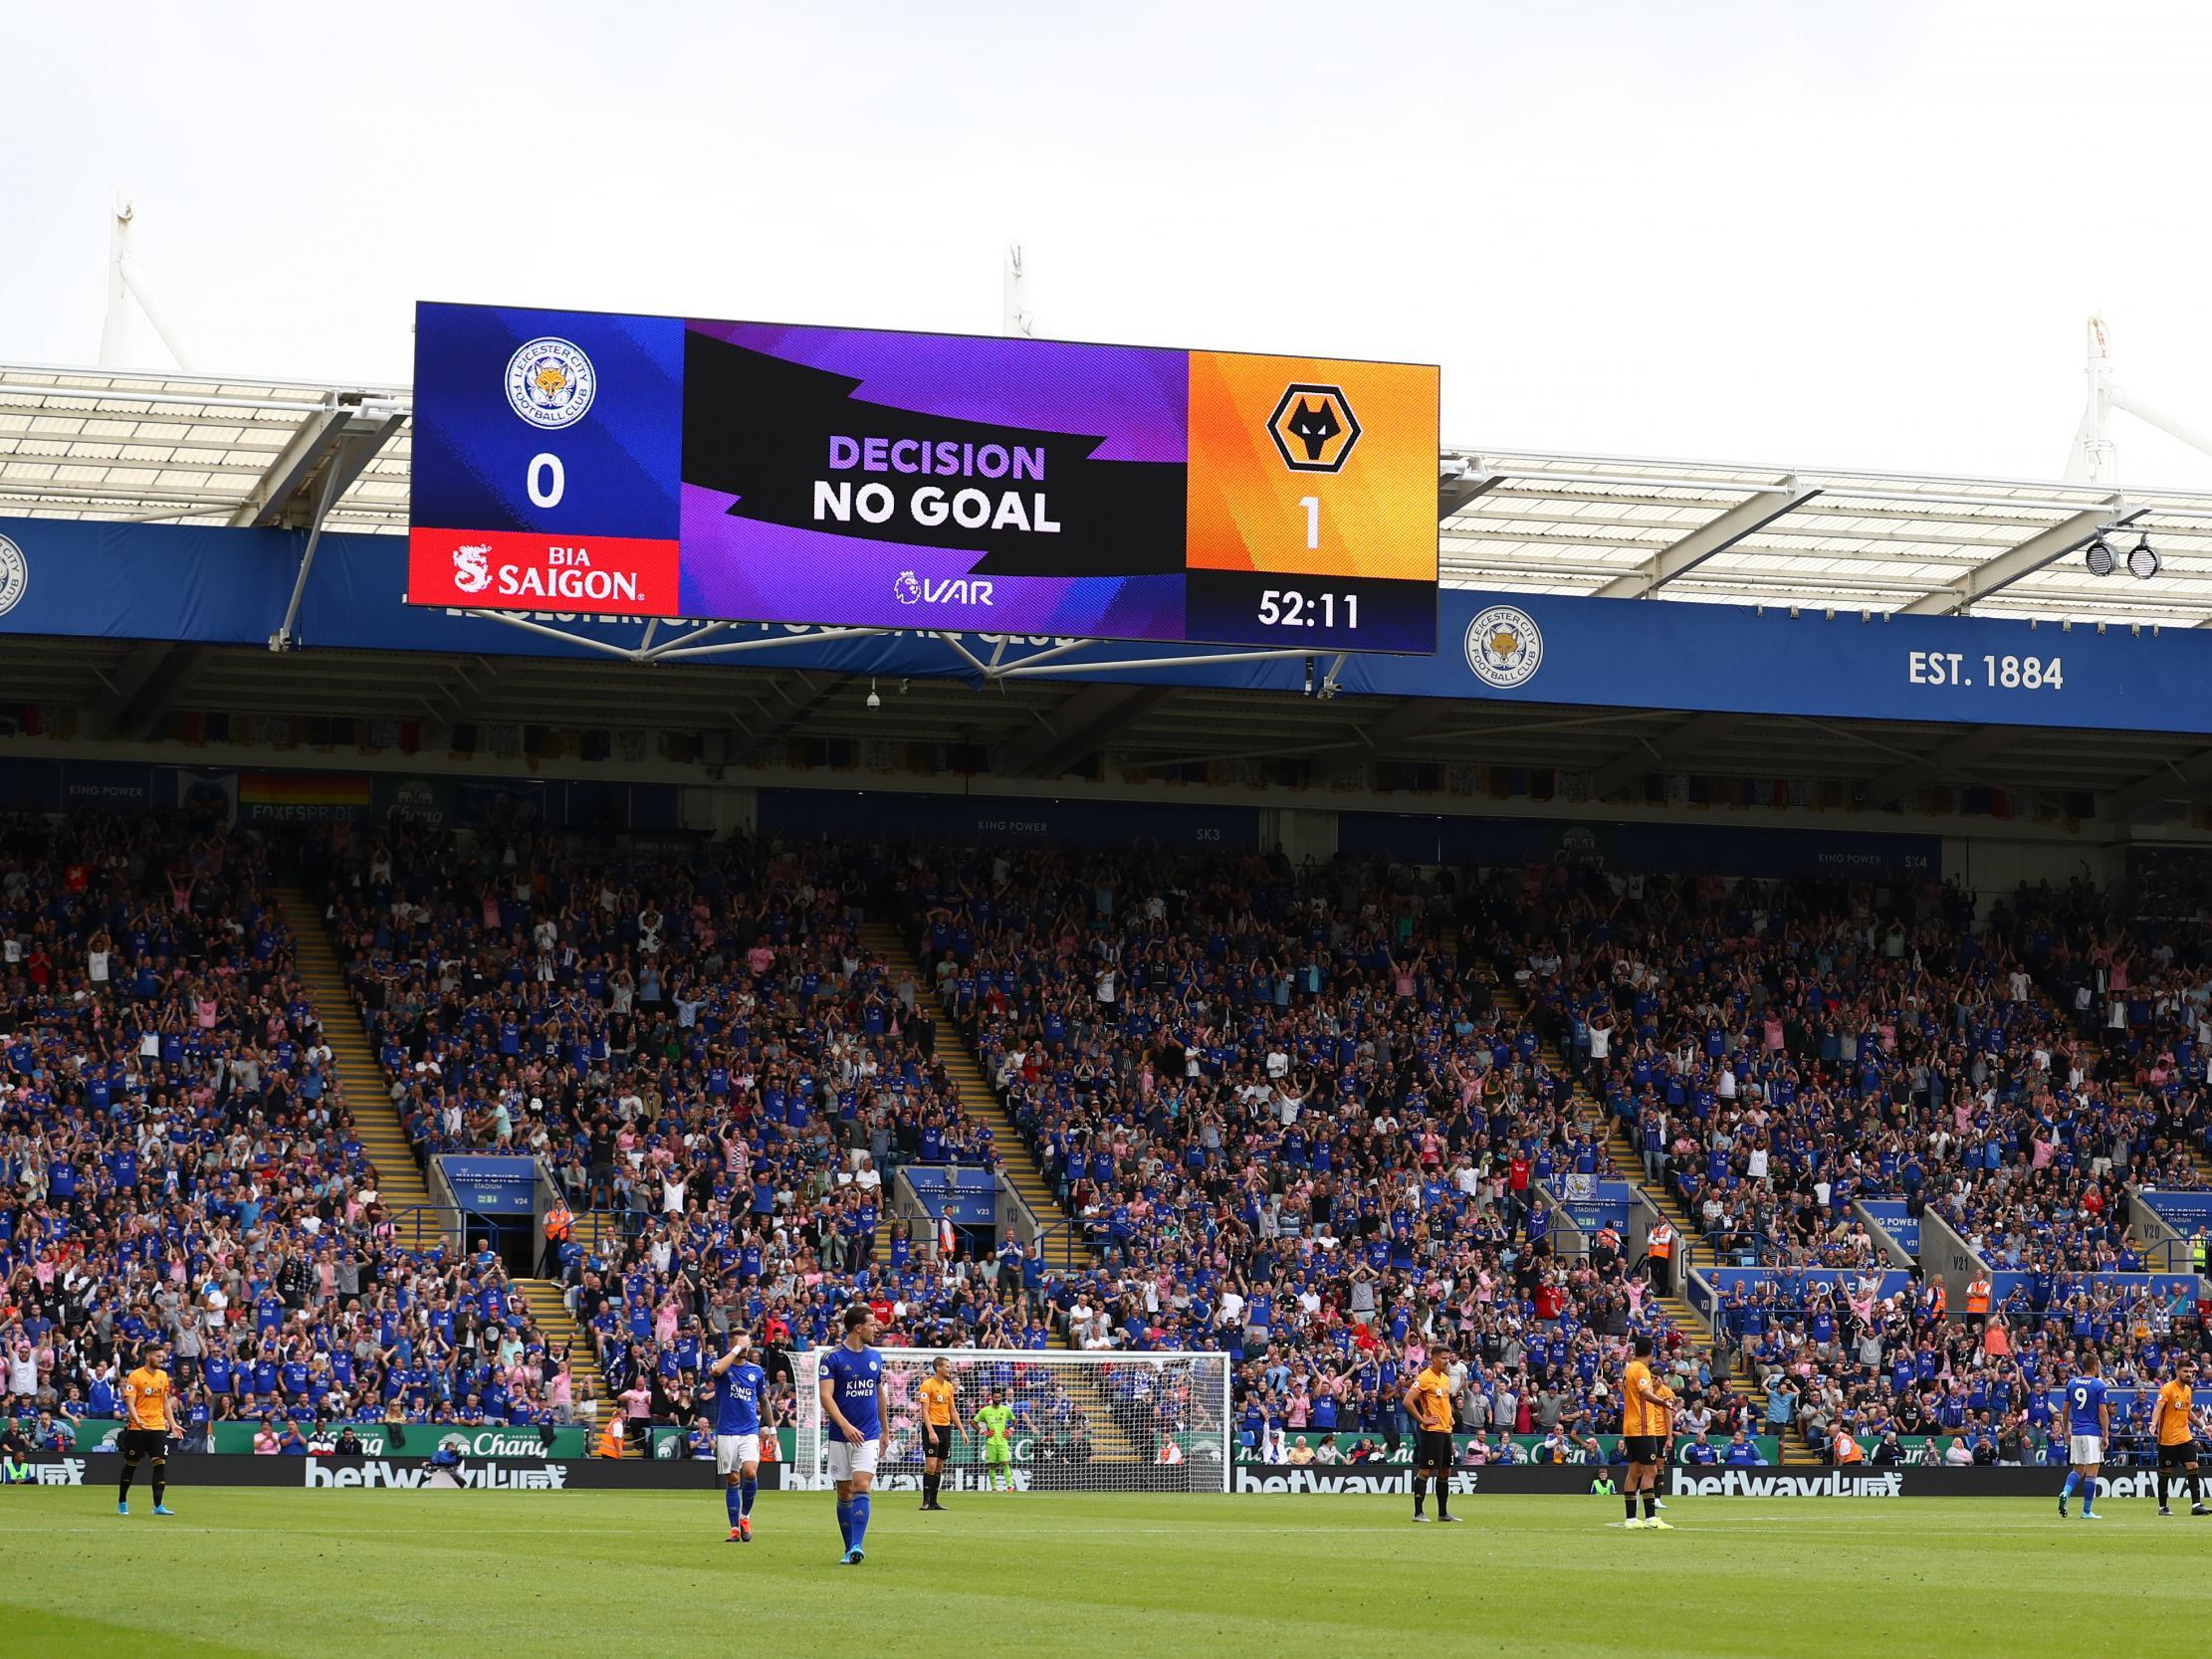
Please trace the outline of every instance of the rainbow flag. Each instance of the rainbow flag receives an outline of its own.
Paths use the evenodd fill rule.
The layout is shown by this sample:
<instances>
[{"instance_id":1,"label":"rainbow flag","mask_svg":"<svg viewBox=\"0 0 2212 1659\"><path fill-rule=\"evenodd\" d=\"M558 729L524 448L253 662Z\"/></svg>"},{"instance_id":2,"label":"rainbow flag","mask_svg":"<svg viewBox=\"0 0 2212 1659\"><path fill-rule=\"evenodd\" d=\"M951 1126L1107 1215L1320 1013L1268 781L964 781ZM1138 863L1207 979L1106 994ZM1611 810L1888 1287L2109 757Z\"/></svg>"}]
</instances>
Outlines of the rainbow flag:
<instances>
[{"instance_id":1,"label":"rainbow flag","mask_svg":"<svg viewBox=\"0 0 2212 1659\"><path fill-rule=\"evenodd\" d=\"M366 815L370 807L370 781L366 774L300 772L250 772L239 774L238 795L240 814L247 818L305 821L351 818Z\"/></svg>"}]
</instances>

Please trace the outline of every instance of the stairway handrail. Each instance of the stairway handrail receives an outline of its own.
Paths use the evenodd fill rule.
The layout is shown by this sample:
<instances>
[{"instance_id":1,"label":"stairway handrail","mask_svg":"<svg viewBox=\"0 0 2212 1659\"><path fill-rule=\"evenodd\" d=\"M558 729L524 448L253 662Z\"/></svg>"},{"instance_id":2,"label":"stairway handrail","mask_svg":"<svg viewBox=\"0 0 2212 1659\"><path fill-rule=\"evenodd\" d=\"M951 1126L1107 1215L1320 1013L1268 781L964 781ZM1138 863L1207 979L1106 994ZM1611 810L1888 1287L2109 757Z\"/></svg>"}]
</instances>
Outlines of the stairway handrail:
<instances>
[{"instance_id":1,"label":"stairway handrail","mask_svg":"<svg viewBox=\"0 0 2212 1659\"><path fill-rule=\"evenodd\" d=\"M464 1206L427 1203L402 1205L386 1209L386 1219L396 1228L403 1217L427 1215L452 1218L462 1230L472 1220L496 1231L506 1230L522 1224L511 1218L497 1218Z\"/></svg>"}]
</instances>

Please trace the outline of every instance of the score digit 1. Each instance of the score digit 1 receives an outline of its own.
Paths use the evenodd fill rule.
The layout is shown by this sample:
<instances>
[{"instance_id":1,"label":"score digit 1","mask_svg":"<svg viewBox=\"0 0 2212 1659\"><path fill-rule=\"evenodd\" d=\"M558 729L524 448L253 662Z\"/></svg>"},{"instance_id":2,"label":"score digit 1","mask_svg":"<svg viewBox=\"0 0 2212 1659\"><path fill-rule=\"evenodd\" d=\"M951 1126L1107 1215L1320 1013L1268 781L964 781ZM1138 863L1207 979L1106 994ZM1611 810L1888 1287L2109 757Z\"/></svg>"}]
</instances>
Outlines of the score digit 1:
<instances>
[{"instance_id":1,"label":"score digit 1","mask_svg":"<svg viewBox=\"0 0 2212 1659\"><path fill-rule=\"evenodd\" d=\"M1305 510L1306 521L1306 547L1310 550L1318 550L1320 504L1318 497L1308 496L1299 499L1299 505Z\"/></svg>"},{"instance_id":2,"label":"score digit 1","mask_svg":"<svg viewBox=\"0 0 2212 1659\"><path fill-rule=\"evenodd\" d=\"M533 505L541 509L550 509L557 506L564 495L564 468L556 454L542 451L533 457L526 470L526 490Z\"/></svg>"}]
</instances>

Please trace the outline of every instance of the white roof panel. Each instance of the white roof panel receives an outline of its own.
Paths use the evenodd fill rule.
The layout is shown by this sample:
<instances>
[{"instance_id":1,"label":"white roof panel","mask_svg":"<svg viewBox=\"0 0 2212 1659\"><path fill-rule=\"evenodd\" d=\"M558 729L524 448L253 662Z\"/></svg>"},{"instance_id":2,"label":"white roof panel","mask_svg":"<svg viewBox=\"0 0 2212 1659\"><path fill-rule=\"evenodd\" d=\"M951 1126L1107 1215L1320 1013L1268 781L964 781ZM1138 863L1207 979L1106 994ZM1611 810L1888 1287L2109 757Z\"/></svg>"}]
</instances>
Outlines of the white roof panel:
<instances>
[{"instance_id":1,"label":"white roof panel","mask_svg":"<svg viewBox=\"0 0 2212 1659\"><path fill-rule=\"evenodd\" d=\"M1454 447L1439 458L1447 483L1463 472L1488 484L1440 525L1442 579L1447 585L1562 595L1634 586L1659 599L1872 610L1960 609L1972 614L2179 626L2212 625L2212 494ZM411 458L411 390L394 386L76 368L0 366L0 515L206 523L252 516L277 460L339 416L354 433L398 421L334 505L328 523L338 530L398 533L406 527ZM2120 553L2146 534L2163 560L2156 579L2090 575L2079 548L2082 531L2123 522L2113 539ZM1739 508L1766 520L1735 535L1679 570L1661 570L1661 558ZM2032 557L2013 551L2058 525L2070 531Z\"/></svg>"}]
</instances>

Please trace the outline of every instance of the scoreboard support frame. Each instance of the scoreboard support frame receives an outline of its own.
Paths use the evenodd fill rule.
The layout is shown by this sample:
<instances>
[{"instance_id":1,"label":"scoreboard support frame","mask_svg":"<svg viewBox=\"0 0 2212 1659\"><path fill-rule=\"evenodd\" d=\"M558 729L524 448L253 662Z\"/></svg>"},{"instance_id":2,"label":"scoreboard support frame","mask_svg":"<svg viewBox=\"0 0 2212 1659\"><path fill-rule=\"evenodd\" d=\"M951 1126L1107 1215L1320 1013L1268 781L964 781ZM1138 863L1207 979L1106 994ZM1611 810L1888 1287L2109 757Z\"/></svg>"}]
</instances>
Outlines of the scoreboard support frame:
<instances>
[{"instance_id":1,"label":"scoreboard support frame","mask_svg":"<svg viewBox=\"0 0 2212 1659\"><path fill-rule=\"evenodd\" d=\"M460 613L640 665L769 651L785 647L890 636L905 631L874 628L817 629L784 636L702 645L695 642L704 634L746 624L733 620L718 620L677 641L654 645L649 641L661 618L648 618L645 643L629 648L503 611L468 609ZM1330 656L1333 663L1318 689L1321 696L1333 696L1343 664L1353 652L1313 652L1293 648L1256 648L1169 657L1153 657L1085 662L1083 675ZM935 639L964 661L986 684L1019 678L1049 676L1067 672L1050 661L1097 642L1088 638L1068 638L1009 667L980 658L950 632L918 631L916 637Z\"/></svg>"}]
</instances>

